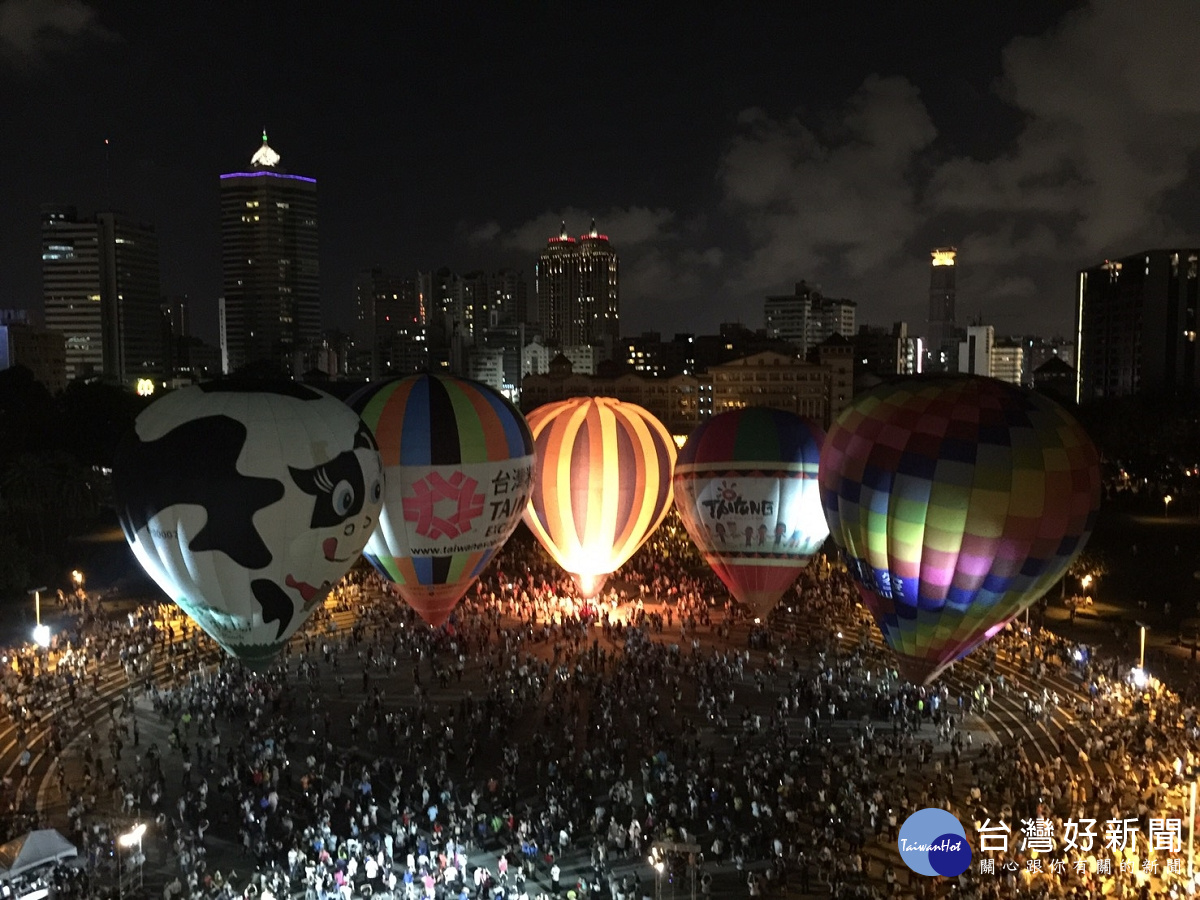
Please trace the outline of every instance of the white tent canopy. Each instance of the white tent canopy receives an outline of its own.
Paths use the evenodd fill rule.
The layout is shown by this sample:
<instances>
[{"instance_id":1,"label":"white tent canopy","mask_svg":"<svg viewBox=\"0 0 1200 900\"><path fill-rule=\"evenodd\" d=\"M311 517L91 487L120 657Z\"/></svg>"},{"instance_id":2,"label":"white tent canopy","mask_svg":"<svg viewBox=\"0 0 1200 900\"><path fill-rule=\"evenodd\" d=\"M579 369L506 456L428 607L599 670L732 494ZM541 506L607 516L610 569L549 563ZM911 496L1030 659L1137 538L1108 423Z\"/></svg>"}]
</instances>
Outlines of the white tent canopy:
<instances>
[{"instance_id":1,"label":"white tent canopy","mask_svg":"<svg viewBox=\"0 0 1200 900\"><path fill-rule=\"evenodd\" d=\"M50 863L72 858L78 855L78 849L55 829L42 829L29 832L0 846L0 878L11 878Z\"/></svg>"}]
</instances>

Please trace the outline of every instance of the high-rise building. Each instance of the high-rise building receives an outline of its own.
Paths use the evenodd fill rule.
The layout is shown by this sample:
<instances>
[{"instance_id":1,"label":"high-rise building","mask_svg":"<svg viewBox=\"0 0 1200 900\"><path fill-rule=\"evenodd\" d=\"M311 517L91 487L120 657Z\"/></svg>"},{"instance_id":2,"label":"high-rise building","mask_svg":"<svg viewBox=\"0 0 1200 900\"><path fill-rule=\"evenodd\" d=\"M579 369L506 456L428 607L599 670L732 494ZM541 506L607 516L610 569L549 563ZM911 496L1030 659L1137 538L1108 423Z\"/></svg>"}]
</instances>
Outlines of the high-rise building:
<instances>
[{"instance_id":1,"label":"high-rise building","mask_svg":"<svg viewBox=\"0 0 1200 900\"><path fill-rule=\"evenodd\" d=\"M278 167L280 156L268 146L265 132L262 145L252 156L249 169L220 175L222 248L224 282L225 336L229 367L234 371L252 365L263 374L294 375L302 349L320 340L320 294L318 248L317 186L314 178L292 174Z\"/></svg>"},{"instance_id":2,"label":"high-rise building","mask_svg":"<svg viewBox=\"0 0 1200 900\"><path fill-rule=\"evenodd\" d=\"M43 384L53 395L66 388L65 342L63 333L21 322L6 325L0 317L0 371L21 365L30 371L34 379Z\"/></svg>"},{"instance_id":3,"label":"high-rise building","mask_svg":"<svg viewBox=\"0 0 1200 900\"><path fill-rule=\"evenodd\" d=\"M529 322L529 315L526 280L522 271L505 267L492 275L490 280L491 308L495 312L496 324L501 327L509 327Z\"/></svg>"},{"instance_id":4,"label":"high-rise building","mask_svg":"<svg viewBox=\"0 0 1200 900\"><path fill-rule=\"evenodd\" d=\"M908 339L906 322L897 322L890 328L862 325L851 341L855 351L855 366L861 372L866 372L881 378L885 378L906 373L906 355Z\"/></svg>"},{"instance_id":5,"label":"high-rise building","mask_svg":"<svg viewBox=\"0 0 1200 900\"><path fill-rule=\"evenodd\" d=\"M927 371L941 371L952 370L960 337L957 331L955 315L956 289L957 249L953 247L939 247L931 251L927 352L929 356Z\"/></svg>"},{"instance_id":6,"label":"high-rise building","mask_svg":"<svg viewBox=\"0 0 1200 900\"><path fill-rule=\"evenodd\" d=\"M1200 366L1197 357L1197 333L1200 329L1200 248L1146 250L1120 259L1108 260L1078 272L1076 289L1075 344L1076 402L1148 392L1193 395L1200 393Z\"/></svg>"},{"instance_id":7,"label":"high-rise building","mask_svg":"<svg viewBox=\"0 0 1200 900\"><path fill-rule=\"evenodd\" d=\"M589 345L603 347L606 358L612 358L619 338L619 275L618 256L607 236L598 232L593 219L590 231L576 239L569 236L564 222L559 236L550 238L537 263L535 277L539 325L546 340L563 345Z\"/></svg>"},{"instance_id":8,"label":"high-rise building","mask_svg":"<svg viewBox=\"0 0 1200 900\"><path fill-rule=\"evenodd\" d=\"M365 359L362 367L372 379L393 375L407 375L424 369L428 363L425 314L416 278L388 274L379 266L359 273L354 281L356 317L354 340Z\"/></svg>"},{"instance_id":9,"label":"high-rise building","mask_svg":"<svg viewBox=\"0 0 1200 900\"><path fill-rule=\"evenodd\" d=\"M790 295L768 296L764 303L764 313L765 325L768 335L776 339L788 341L803 355L807 352L809 323L813 304L820 296L816 290L809 287L804 280L795 284L795 292Z\"/></svg>"},{"instance_id":10,"label":"high-rise building","mask_svg":"<svg viewBox=\"0 0 1200 900\"><path fill-rule=\"evenodd\" d=\"M997 340L993 345L990 361L991 377L1003 381L1020 386L1023 382L1024 371L1024 358L1023 347L1019 341L1007 340L1003 341Z\"/></svg>"},{"instance_id":11,"label":"high-rise building","mask_svg":"<svg viewBox=\"0 0 1200 900\"><path fill-rule=\"evenodd\" d=\"M73 207L45 207L41 215L43 296L46 328L64 335L66 350L66 372L68 380L102 378L115 383L132 384L139 378L163 376L165 349L162 332L161 294L157 238L153 228L112 212L101 212L90 218L80 218Z\"/></svg>"},{"instance_id":12,"label":"high-rise building","mask_svg":"<svg viewBox=\"0 0 1200 900\"><path fill-rule=\"evenodd\" d=\"M795 284L795 294L768 296L764 303L765 326L769 337L787 341L796 347L801 356L807 356L810 349L822 343L836 333L848 339L854 336L857 304L850 300L825 297L816 289L802 281Z\"/></svg>"},{"instance_id":13,"label":"high-rise building","mask_svg":"<svg viewBox=\"0 0 1200 900\"><path fill-rule=\"evenodd\" d=\"M190 352L192 348L190 329L190 312L187 296L177 296L164 299L160 307L160 325L165 349L163 371L165 379L173 379L192 371Z\"/></svg>"},{"instance_id":14,"label":"high-rise building","mask_svg":"<svg viewBox=\"0 0 1200 900\"><path fill-rule=\"evenodd\" d=\"M974 325L966 329L965 339L958 344L957 363L957 371L966 374L976 374L992 378L992 359L994 343L994 326Z\"/></svg>"}]
</instances>

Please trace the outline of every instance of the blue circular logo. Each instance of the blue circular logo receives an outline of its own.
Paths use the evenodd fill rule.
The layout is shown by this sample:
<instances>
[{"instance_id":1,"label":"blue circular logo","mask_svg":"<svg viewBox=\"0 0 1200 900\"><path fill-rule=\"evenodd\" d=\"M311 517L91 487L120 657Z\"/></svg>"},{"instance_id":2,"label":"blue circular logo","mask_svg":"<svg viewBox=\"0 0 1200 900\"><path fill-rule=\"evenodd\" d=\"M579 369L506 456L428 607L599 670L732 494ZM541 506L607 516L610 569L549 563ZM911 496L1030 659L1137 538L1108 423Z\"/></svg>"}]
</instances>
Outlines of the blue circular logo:
<instances>
[{"instance_id":1,"label":"blue circular logo","mask_svg":"<svg viewBox=\"0 0 1200 900\"><path fill-rule=\"evenodd\" d=\"M971 865L972 853L963 826L951 813L939 808L924 808L907 817L901 828L898 837L898 847L903 863L913 871L924 875L954 877L963 873Z\"/></svg>"}]
</instances>

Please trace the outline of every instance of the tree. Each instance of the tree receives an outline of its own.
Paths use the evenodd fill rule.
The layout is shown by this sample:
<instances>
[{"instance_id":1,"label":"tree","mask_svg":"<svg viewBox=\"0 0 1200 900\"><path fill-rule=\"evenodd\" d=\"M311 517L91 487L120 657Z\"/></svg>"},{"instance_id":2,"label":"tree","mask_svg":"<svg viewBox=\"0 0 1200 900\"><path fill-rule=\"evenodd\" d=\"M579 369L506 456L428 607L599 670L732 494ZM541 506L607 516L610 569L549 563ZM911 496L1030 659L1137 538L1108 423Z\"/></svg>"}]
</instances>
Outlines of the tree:
<instances>
[{"instance_id":1,"label":"tree","mask_svg":"<svg viewBox=\"0 0 1200 900\"><path fill-rule=\"evenodd\" d=\"M0 528L0 597L21 597L31 584L31 574L27 559L26 551L12 534Z\"/></svg>"}]
</instances>

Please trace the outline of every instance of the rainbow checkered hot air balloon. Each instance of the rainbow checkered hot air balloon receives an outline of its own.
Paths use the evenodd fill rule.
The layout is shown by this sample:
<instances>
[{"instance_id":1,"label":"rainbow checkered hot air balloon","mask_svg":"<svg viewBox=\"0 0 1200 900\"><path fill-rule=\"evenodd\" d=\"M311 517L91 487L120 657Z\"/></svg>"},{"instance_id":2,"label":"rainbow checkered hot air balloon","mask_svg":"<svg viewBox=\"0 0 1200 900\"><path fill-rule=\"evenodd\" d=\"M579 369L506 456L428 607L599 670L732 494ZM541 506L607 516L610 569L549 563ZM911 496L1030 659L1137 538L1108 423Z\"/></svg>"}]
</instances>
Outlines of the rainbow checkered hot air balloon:
<instances>
[{"instance_id":1,"label":"rainbow checkered hot air balloon","mask_svg":"<svg viewBox=\"0 0 1200 900\"><path fill-rule=\"evenodd\" d=\"M670 508L672 498L671 475L676 450L667 429L643 407L609 398L580 397L544 405L531 411L527 417L537 450L538 468L524 518L527 524L556 562L574 578L583 598L592 598L601 590L608 575L621 566L659 525Z\"/></svg>"},{"instance_id":2,"label":"rainbow checkered hot air balloon","mask_svg":"<svg viewBox=\"0 0 1200 900\"><path fill-rule=\"evenodd\" d=\"M855 399L830 429L821 454L819 479L823 505L832 535L886 641L898 655L898 668L911 681L927 683L996 633L1060 579L1089 539L1099 506L1101 482L1098 453L1080 424L1048 398L993 379L968 376L917 376L879 387Z\"/></svg>"},{"instance_id":3,"label":"rainbow checkered hot air balloon","mask_svg":"<svg viewBox=\"0 0 1200 900\"><path fill-rule=\"evenodd\" d=\"M379 523L363 555L394 584L398 593L430 624L438 627L448 619L454 607L518 524L528 499L534 464L533 441L524 418L502 395L486 385L451 376L418 375L368 386L348 400L375 435L384 464L384 501Z\"/></svg>"},{"instance_id":4,"label":"rainbow checkered hot air balloon","mask_svg":"<svg viewBox=\"0 0 1200 900\"><path fill-rule=\"evenodd\" d=\"M673 475L675 502L688 533L706 561L737 600L763 615L770 611L830 534L822 511L817 476L823 430L813 422L786 411L761 407L751 407L723 413L696 427L680 451Z\"/></svg>"}]
</instances>

